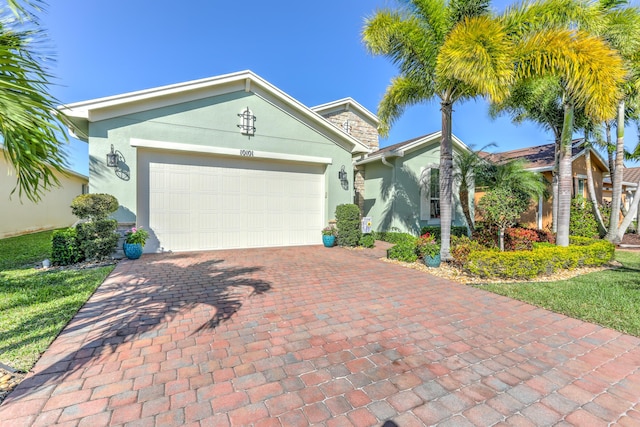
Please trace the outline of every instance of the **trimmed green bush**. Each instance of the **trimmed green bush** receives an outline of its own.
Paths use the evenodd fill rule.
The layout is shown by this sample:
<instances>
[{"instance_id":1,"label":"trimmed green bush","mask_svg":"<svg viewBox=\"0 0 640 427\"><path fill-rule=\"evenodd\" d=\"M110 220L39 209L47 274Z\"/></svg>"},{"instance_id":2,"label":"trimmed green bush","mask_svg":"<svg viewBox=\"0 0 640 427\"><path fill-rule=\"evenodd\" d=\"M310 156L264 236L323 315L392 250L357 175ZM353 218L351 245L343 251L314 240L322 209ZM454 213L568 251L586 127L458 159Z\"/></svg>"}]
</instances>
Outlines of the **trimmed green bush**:
<instances>
[{"instance_id":1,"label":"trimmed green bush","mask_svg":"<svg viewBox=\"0 0 640 427\"><path fill-rule=\"evenodd\" d=\"M375 232L374 235L375 239L383 241L394 244L396 244L407 239L407 237L412 238L416 237L408 233L396 232Z\"/></svg>"},{"instance_id":2,"label":"trimmed green bush","mask_svg":"<svg viewBox=\"0 0 640 427\"><path fill-rule=\"evenodd\" d=\"M365 234L363 234L359 242L360 246L362 246L366 248L373 248L375 245L375 239L373 235L369 233Z\"/></svg>"},{"instance_id":3,"label":"trimmed green bush","mask_svg":"<svg viewBox=\"0 0 640 427\"><path fill-rule=\"evenodd\" d=\"M434 236L437 241L441 241L441 230L440 226L425 226L421 228L420 236L426 234L424 233L428 233L432 236ZM451 226L451 236L461 237L468 235L468 230L466 226Z\"/></svg>"},{"instance_id":4,"label":"trimmed green bush","mask_svg":"<svg viewBox=\"0 0 640 427\"><path fill-rule=\"evenodd\" d=\"M360 211L357 205L353 204L344 204L336 206L335 218L336 216L336 226L338 230L338 244L341 246L348 246L353 247L357 246L362 236L360 218Z\"/></svg>"},{"instance_id":5,"label":"trimmed green bush","mask_svg":"<svg viewBox=\"0 0 640 427\"><path fill-rule=\"evenodd\" d=\"M52 249L51 260L54 265L70 265L82 261L84 257L79 245L77 238L77 233L75 228L66 228L68 229L55 230L52 234Z\"/></svg>"},{"instance_id":6,"label":"trimmed green bush","mask_svg":"<svg viewBox=\"0 0 640 427\"><path fill-rule=\"evenodd\" d=\"M574 235L570 235L569 238L570 245L583 246L591 245L592 244L601 240L595 239L591 237L578 236Z\"/></svg>"},{"instance_id":7,"label":"trimmed green bush","mask_svg":"<svg viewBox=\"0 0 640 427\"><path fill-rule=\"evenodd\" d=\"M416 251L417 237L408 234L400 233L398 234L404 234L404 237L400 240L392 247L388 251L388 258L397 260L405 262L415 262L418 257Z\"/></svg>"},{"instance_id":8,"label":"trimmed green bush","mask_svg":"<svg viewBox=\"0 0 640 427\"><path fill-rule=\"evenodd\" d=\"M498 277L514 279L530 279L542 274L550 274L560 269L570 269L580 266L601 266L612 260L615 250L615 246L609 242L597 239L590 244L581 246L574 245L563 247L537 244L532 251L505 252L489 251L475 251L470 253L465 267L470 273L483 277Z\"/></svg>"},{"instance_id":9,"label":"trimmed green bush","mask_svg":"<svg viewBox=\"0 0 640 427\"><path fill-rule=\"evenodd\" d=\"M107 218L112 213L118 209L119 203L113 195L96 193L97 194L86 194L78 196L73 200L71 205L72 213L81 219L88 219L93 221Z\"/></svg>"},{"instance_id":10,"label":"trimmed green bush","mask_svg":"<svg viewBox=\"0 0 640 427\"><path fill-rule=\"evenodd\" d=\"M453 236L451 240L451 244L450 253L453 258L453 262L456 266L461 267L467 263L469 255L472 251L477 251L486 250L487 248L482 246L479 242L472 240L466 236Z\"/></svg>"},{"instance_id":11,"label":"trimmed green bush","mask_svg":"<svg viewBox=\"0 0 640 427\"><path fill-rule=\"evenodd\" d=\"M593 238L594 237L599 237L597 221L593 212L593 206L590 201L581 196L577 196L571 200L570 211L570 222L569 231L570 235Z\"/></svg>"},{"instance_id":12,"label":"trimmed green bush","mask_svg":"<svg viewBox=\"0 0 640 427\"><path fill-rule=\"evenodd\" d=\"M109 258L115 250L119 237L115 231L117 227L117 221L114 219L103 219L90 222L81 223L76 226L77 236L80 249L86 260L97 260Z\"/></svg>"}]
</instances>

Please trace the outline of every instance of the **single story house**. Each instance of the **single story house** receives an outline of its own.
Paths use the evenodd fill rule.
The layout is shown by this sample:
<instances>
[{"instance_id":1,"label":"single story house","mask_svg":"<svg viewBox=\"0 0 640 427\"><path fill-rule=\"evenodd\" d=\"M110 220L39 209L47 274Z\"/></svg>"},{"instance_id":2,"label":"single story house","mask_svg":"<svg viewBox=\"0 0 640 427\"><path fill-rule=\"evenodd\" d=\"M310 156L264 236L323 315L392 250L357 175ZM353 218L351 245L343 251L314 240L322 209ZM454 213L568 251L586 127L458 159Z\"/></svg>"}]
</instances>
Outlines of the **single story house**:
<instances>
[{"instance_id":1,"label":"single story house","mask_svg":"<svg viewBox=\"0 0 640 427\"><path fill-rule=\"evenodd\" d=\"M355 163L358 173L363 176L362 207L363 216L372 218L372 229L378 231L388 231L397 230L417 235L423 226L440 226L439 170L441 130L380 149L356 159ZM455 182L454 181L453 200L452 225L462 226L466 225ZM461 140L453 136L454 153L469 149ZM474 200L472 190L470 190L470 201Z\"/></svg>"},{"instance_id":2,"label":"single story house","mask_svg":"<svg viewBox=\"0 0 640 427\"><path fill-rule=\"evenodd\" d=\"M589 149L591 160L591 168L593 176L596 198L601 203L603 195L603 179L609 170L606 162L597 151L590 147L584 147L584 139L574 139L572 143L572 175L573 179L572 196L582 196L588 199L587 180L587 173L585 155ZM552 194L551 185L553 181L553 171L555 164L555 143L529 147L497 153L490 155L489 159L495 162L524 159L526 170L541 173L549 185L549 193ZM528 210L521 216L521 223L531 228L546 229L552 229L552 198L545 199L541 197L533 202ZM478 189L475 195L475 204L481 199L485 192Z\"/></svg>"},{"instance_id":3,"label":"single story house","mask_svg":"<svg viewBox=\"0 0 640 427\"><path fill-rule=\"evenodd\" d=\"M121 204L114 216L121 224L144 226L151 235L144 252L180 251L318 244L321 240L320 231L334 216L336 205L353 202L354 158L377 148L377 134L361 140L357 137L359 121L375 128L378 120L352 100L348 99L310 109L249 70L225 75L69 104L59 107L71 123L70 130L78 138L88 142L91 192L113 194Z\"/></svg>"},{"instance_id":4,"label":"single story house","mask_svg":"<svg viewBox=\"0 0 640 427\"><path fill-rule=\"evenodd\" d=\"M20 198L17 191L12 196L11 194L16 184L16 177L14 168L5 158L4 153L0 153L0 196L3 200L2 207L0 211L0 239L13 236L71 226L79 219L72 214L70 206L75 197L88 192L88 177L71 171L64 174L54 171L54 175L58 178L61 186L52 188L43 194L41 200L36 203L31 201L25 197Z\"/></svg>"}]
</instances>

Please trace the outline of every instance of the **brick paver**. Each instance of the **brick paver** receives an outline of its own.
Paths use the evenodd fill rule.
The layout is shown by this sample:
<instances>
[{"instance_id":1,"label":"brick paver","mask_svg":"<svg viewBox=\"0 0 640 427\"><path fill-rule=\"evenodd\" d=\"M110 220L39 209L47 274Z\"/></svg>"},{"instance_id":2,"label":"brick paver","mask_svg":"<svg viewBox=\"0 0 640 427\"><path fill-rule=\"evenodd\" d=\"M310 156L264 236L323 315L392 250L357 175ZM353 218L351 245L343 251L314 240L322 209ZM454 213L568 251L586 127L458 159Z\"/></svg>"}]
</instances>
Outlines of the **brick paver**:
<instances>
[{"instance_id":1,"label":"brick paver","mask_svg":"<svg viewBox=\"0 0 640 427\"><path fill-rule=\"evenodd\" d=\"M122 261L39 360L32 372L0 407L0 424L15 427L37 425L127 425L160 426L290 425L361 426L381 425L388 420L402 427L437 423L441 425L640 425L640 339L553 313L516 301L378 260L385 250L350 250L318 246L154 255L146 255L135 261Z\"/></svg>"}]
</instances>

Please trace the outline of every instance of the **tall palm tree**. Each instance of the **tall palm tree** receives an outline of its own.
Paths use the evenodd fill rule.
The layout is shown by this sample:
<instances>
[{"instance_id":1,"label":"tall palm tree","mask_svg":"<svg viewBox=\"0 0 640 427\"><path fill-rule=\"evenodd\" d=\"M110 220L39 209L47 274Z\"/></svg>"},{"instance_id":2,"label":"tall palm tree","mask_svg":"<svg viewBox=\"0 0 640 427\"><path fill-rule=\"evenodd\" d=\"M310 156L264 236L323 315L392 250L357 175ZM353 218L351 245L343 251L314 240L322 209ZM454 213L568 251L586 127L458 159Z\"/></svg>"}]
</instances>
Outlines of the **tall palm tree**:
<instances>
[{"instance_id":1,"label":"tall palm tree","mask_svg":"<svg viewBox=\"0 0 640 427\"><path fill-rule=\"evenodd\" d=\"M601 0L597 5L603 12L604 27L597 32L614 48L618 51L623 60L628 71L622 89L623 96L618 105L615 123L616 127L616 138L615 149L610 149L610 173L612 184L612 205L608 231L605 238L613 243L619 243L625 230L621 231L620 222L622 188L624 165L624 133L628 104L637 104L640 98L640 35L640 10L635 7L629 7L627 0ZM606 136L610 138L608 131Z\"/></svg>"},{"instance_id":2,"label":"tall palm tree","mask_svg":"<svg viewBox=\"0 0 640 427\"><path fill-rule=\"evenodd\" d=\"M382 134L386 134L393 121L399 117L406 107L437 97L440 101L442 116L442 138L440 152L440 182L442 238L441 257L446 260L451 258L449 251L451 219L452 169L451 122L452 107L455 102L483 95L499 103L506 97L514 80L543 75L554 75L560 77L565 92L562 143L560 175L561 189L566 192L565 236L558 241L568 246L569 206L571 178L570 145L575 105L583 109L590 116L602 119L613 116L612 107L618 99L617 86L623 75L622 65L618 56L600 39L581 31L565 29L555 21L566 23L575 17L586 20L591 11L581 0L549 0L511 8L497 19L488 15L486 1L461 0L454 2L439 0L406 0L406 6L398 10L381 10L366 21L363 36L365 44L372 53L386 56L399 66L400 74L392 80L379 106ZM569 144L569 157L566 149Z\"/></svg>"},{"instance_id":3,"label":"tall palm tree","mask_svg":"<svg viewBox=\"0 0 640 427\"><path fill-rule=\"evenodd\" d=\"M489 17L489 0L462 0L448 2L444 0L407 0L398 10L384 9L367 19L363 31L363 41L371 54L388 56L399 68L401 74L392 80L379 106L380 134L387 135L390 127L400 116L406 107L437 98L440 103L442 115L442 137L440 147L441 259L446 260L452 259L449 251L452 214L453 152L452 147L452 110L455 102L472 98L483 93L491 93L497 97L505 96L512 72L505 64L501 64L489 56L481 71L484 78L480 81L470 82L446 74L441 57L441 50L458 24L472 20L475 26L469 25L468 41L472 37L478 38L501 30ZM506 51L508 42L504 35L488 39L496 51Z\"/></svg>"},{"instance_id":4,"label":"tall palm tree","mask_svg":"<svg viewBox=\"0 0 640 427\"><path fill-rule=\"evenodd\" d=\"M17 178L16 191L34 201L40 198L44 190L59 183L54 171L65 173L66 159L60 138L65 138L64 127L56 112L57 101L48 93L50 75L41 65L42 59L32 44L43 37L39 29L30 29L28 22L19 22L14 18L5 17L0 23L0 133L5 158L13 165ZM20 4L14 0L10 3L19 11L23 11Z\"/></svg>"}]
</instances>

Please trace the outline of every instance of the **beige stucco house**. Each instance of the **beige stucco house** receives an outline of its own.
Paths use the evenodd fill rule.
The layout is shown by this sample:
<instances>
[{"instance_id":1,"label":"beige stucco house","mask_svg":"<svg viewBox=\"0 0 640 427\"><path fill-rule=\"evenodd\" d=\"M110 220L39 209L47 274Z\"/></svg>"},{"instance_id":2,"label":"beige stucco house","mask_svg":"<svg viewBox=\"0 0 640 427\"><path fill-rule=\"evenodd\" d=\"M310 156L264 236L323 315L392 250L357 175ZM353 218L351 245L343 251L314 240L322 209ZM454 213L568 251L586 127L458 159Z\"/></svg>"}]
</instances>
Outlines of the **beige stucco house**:
<instances>
[{"instance_id":1,"label":"beige stucco house","mask_svg":"<svg viewBox=\"0 0 640 427\"><path fill-rule=\"evenodd\" d=\"M57 172L55 173L60 182L60 186L52 189L44 194L39 202L35 203L25 197L19 198L17 191L11 195L16 183L15 171L2 154L0 154L0 197L2 201L2 208L0 212L0 238L26 234L33 232L67 227L75 223L78 219L71 212L70 205L74 198L79 195L88 192L88 177L71 171L64 175Z\"/></svg>"}]
</instances>

